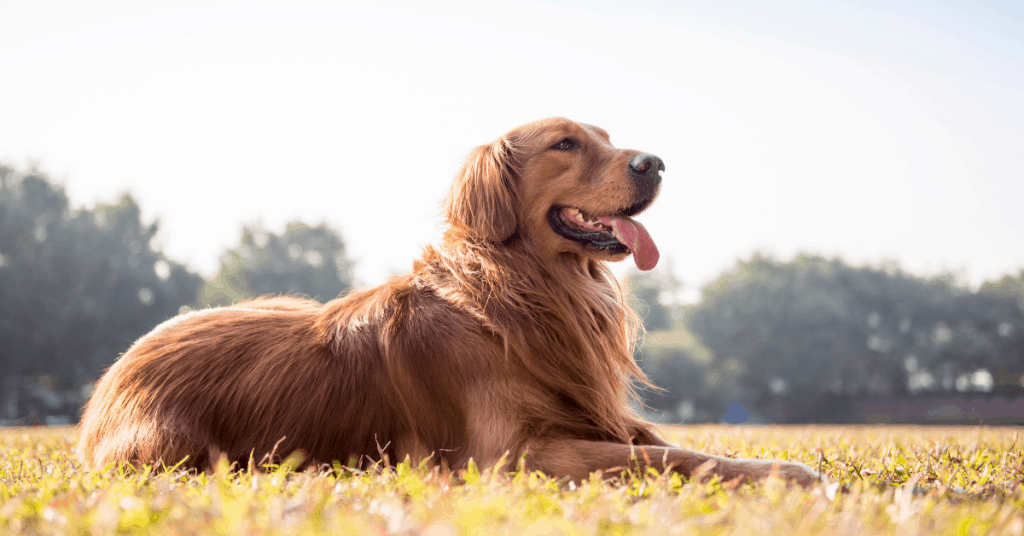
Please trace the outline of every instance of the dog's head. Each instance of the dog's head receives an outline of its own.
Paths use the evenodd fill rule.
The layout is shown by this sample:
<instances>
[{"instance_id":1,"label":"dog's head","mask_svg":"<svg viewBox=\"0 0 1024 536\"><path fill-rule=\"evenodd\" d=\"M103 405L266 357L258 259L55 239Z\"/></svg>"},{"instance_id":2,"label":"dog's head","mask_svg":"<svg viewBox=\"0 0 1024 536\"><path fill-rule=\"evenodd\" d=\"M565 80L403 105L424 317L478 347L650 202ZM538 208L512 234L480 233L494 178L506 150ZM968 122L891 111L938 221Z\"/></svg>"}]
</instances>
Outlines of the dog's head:
<instances>
[{"instance_id":1,"label":"dog's head","mask_svg":"<svg viewBox=\"0 0 1024 536\"><path fill-rule=\"evenodd\" d=\"M499 244L515 239L525 240L544 257L554 258L567 254L598 260L619 261L631 253L639 269L648 271L657 264L659 253L647 230L632 218L650 205L659 192L664 163L657 156L613 147L606 132L600 128L560 118L552 118L528 124L513 130L491 143L475 149L458 175L445 202L444 211L451 226L476 238Z\"/></svg>"}]
</instances>

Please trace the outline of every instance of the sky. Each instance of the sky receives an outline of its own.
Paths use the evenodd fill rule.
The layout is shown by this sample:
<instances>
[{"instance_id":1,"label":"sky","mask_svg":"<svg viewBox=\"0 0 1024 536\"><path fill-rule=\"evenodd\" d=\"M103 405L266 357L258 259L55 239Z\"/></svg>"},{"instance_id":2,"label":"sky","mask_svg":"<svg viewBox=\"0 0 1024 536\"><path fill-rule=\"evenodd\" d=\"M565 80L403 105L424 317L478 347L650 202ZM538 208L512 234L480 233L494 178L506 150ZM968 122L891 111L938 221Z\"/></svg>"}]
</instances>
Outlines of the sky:
<instances>
[{"instance_id":1,"label":"sky","mask_svg":"<svg viewBox=\"0 0 1024 536\"><path fill-rule=\"evenodd\" d=\"M919 1L763 1L365 2L65 2L5 0L0 7L0 161L23 168L35 164L63 184L76 207L112 201L127 191L137 198L147 221L159 220L158 246L208 278L217 270L219 253L238 244L242 223L258 222L277 232L289 221L326 222L342 232L363 285L409 269L423 246L441 238L439 203L468 151L525 122L557 115L604 127L616 146L658 154L666 163L661 196L639 219L663 252L658 271L671 272L685 284L680 299L694 301L700 288L757 251L786 260L799 252L841 257L852 264L894 262L923 277L951 271L972 287L1024 268L1024 2ZM627 260L614 268L621 276L633 265Z\"/></svg>"}]
</instances>

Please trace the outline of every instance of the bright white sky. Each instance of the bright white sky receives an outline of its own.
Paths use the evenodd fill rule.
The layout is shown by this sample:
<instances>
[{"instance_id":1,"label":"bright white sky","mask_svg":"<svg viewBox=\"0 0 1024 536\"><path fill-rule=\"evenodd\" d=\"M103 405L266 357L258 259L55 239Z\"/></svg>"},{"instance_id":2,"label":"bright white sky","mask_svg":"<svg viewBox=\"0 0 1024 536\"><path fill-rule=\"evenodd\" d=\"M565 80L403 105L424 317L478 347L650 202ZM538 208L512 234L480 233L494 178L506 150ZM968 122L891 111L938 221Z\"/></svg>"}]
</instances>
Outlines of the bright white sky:
<instances>
[{"instance_id":1,"label":"bright white sky","mask_svg":"<svg viewBox=\"0 0 1024 536\"><path fill-rule=\"evenodd\" d=\"M91 205L131 191L148 218L161 221L160 243L168 254L210 276L223 249L237 244L241 223L259 220L278 232L287 220L326 221L341 230L357 263L360 283L373 284L410 267L423 245L440 238L439 202L468 151L527 121L558 115L604 127L617 146L654 152L667 162L661 199L641 218L664 254L660 270L673 270L694 293L740 258L759 250L787 259L799 251L841 256L852 263L895 261L921 276L952 269L973 284L1024 269L1024 1L708 1L424 2L61 2L4 0L0 10L0 159L22 167L32 161L63 182L76 205Z\"/></svg>"}]
</instances>

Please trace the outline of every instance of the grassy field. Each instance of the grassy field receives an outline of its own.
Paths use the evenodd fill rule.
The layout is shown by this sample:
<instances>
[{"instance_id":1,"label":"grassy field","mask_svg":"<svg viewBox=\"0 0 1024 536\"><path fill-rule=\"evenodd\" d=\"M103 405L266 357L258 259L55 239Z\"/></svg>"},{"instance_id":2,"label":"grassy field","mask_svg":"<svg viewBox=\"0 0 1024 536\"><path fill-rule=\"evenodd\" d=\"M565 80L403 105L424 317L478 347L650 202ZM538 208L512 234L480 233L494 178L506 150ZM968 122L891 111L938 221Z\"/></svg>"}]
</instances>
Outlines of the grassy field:
<instances>
[{"instance_id":1,"label":"grassy field","mask_svg":"<svg viewBox=\"0 0 1024 536\"><path fill-rule=\"evenodd\" d=\"M536 475L507 475L471 469L454 475L403 465L392 471L354 472L337 467L299 473L288 471L288 464L259 473L220 471L206 475L171 473L82 471L72 457L74 429L0 429L0 533L89 534L144 532L181 535L199 532L231 534L295 533L368 534L823 534L1024 534L1024 459L1016 428L955 427L745 427L699 426L665 429L668 436L683 446L729 456L791 459L817 466L841 485L807 490L788 488L778 480L730 489L716 481L684 482L676 476L626 475L615 485L595 479L575 487Z\"/></svg>"}]
</instances>

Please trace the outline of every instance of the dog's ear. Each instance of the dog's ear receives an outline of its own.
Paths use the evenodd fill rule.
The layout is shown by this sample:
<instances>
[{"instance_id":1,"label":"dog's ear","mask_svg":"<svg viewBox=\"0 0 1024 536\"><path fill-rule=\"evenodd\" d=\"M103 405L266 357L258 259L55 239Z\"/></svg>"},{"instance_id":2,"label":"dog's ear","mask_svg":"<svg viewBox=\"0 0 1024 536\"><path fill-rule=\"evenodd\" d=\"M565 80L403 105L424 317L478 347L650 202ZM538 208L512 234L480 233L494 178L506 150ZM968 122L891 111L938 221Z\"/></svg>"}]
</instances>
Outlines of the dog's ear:
<instances>
[{"instance_id":1,"label":"dog's ear","mask_svg":"<svg viewBox=\"0 0 1024 536\"><path fill-rule=\"evenodd\" d=\"M503 137L495 142L475 148L458 174L443 205L445 217L452 226L462 228L474 236L496 243L504 242L515 233L517 225L518 195L514 184L516 173L516 157L514 148L508 138Z\"/></svg>"}]
</instances>

